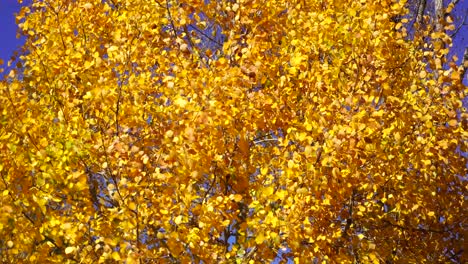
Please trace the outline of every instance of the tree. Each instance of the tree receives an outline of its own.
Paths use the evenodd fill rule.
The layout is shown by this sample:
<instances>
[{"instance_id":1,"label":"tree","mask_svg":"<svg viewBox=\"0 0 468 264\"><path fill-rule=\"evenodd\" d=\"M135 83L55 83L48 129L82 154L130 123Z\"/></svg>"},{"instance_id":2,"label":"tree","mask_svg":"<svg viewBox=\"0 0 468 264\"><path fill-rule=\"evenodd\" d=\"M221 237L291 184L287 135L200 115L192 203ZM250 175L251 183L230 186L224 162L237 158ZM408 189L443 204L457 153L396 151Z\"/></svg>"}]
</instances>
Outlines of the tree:
<instances>
[{"instance_id":1,"label":"tree","mask_svg":"<svg viewBox=\"0 0 468 264\"><path fill-rule=\"evenodd\" d=\"M412 31L417 34L421 34L427 37L431 35L431 33L442 32L442 31L452 38L452 40L444 44L451 46L454 38L458 35L460 31L466 30L468 24L467 17L468 6L460 6L458 0L445 1L446 6L442 0L410 0L407 4L410 10L409 15L411 22L409 22L415 26ZM468 47L458 47L465 51L460 52L461 62L463 69L461 76L465 76L468 66Z\"/></svg>"},{"instance_id":2,"label":"tree","mask_svg":"<svg viewBox=\"0 0 468 264\"><path fill-rule=\"evenodd\" d=\"M1 178L0 252L2 262L35 261L94 263L125 260L129 263L256 262L290 259L300 263L314 261L349 263L463 262L463 246L467 215L464 209L467 169L467 113L462 103L468 89L462 84L463 67L447 56L451 38L444 30L420 33L408 38L405 1L330 1L177 1L137 0L35 1L18 14L20 32L27 37L18 65L1 84L0 174ZM451 21L439 21L449 28Z\"/></svg>"}]
</instances>

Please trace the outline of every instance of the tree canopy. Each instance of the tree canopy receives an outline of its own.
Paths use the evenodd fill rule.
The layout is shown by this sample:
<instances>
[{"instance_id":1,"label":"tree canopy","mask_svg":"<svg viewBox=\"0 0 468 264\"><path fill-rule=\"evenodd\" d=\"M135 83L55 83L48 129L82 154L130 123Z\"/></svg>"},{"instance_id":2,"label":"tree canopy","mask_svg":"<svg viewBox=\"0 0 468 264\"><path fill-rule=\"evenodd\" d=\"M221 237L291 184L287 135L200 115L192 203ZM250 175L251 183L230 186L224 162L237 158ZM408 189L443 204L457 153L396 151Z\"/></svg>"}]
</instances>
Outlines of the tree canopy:
<instances>
[{"instance_id":1,"label":"tree canopy","mask_svg":"<svg viewBox=\"0 0 468 264\"><path fill-rule=\"evenodd\" d=\"M17 15L19 30L27 41L0 88L0 262L13 262L96 263L122 261L129 263L205 263L218 262L249 263L292 260L297 263L369 263L462 262L466 221L468 113L462 104L468 90L462 82L466 69L459 59L447 57L452 46L449 30L455 29L450 13L455 3L445 7L437 27L421 26L410 34L407 1L387 0L347 0L281 1L253 0L210 1L166 0L35 0Z\"/></svg>"}]
</instances>

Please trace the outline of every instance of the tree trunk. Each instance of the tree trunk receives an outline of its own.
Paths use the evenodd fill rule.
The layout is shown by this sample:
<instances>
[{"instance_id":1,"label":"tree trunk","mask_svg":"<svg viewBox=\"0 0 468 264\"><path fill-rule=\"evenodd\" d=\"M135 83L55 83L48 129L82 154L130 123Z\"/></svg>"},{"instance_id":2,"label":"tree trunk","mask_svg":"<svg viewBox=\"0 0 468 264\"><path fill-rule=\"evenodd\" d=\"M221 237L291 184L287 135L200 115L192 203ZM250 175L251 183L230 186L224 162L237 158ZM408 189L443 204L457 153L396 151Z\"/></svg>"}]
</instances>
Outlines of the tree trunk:
<instances>
[{"instance_id":1,"label":"tree trunk","mask_svg":"<svg viewBox=\"0 0 468 264\"><path fill-rule=\"evenodd\" d=\"M463 79L468 69L468 47L466 48L465 49L465 50L462 63L463 69L461 77Z\"/></svg>"},{"instance_id":2,"label":"tree trunk","mask_svg":"<svg viewBox=\"0 0 468 264\"><path fill-rule=\"evenodd\" d=\"M435 12L435 31L438 32L442 31L443 29L444 10L443 5L443 0L434 0Z\"/></svg>"},{"instance_id":3,"label":"tree trunk","mask_svg":"<svg viewBox=\"0 0 468 264\"><path fill-rule=\"evenodd\" d=\"M417 24L421 25L424 13L424 9L425 11L427 1L425 0L420 0L418 4L417 16L416 21Z\"/></svg>"}]
</instances>

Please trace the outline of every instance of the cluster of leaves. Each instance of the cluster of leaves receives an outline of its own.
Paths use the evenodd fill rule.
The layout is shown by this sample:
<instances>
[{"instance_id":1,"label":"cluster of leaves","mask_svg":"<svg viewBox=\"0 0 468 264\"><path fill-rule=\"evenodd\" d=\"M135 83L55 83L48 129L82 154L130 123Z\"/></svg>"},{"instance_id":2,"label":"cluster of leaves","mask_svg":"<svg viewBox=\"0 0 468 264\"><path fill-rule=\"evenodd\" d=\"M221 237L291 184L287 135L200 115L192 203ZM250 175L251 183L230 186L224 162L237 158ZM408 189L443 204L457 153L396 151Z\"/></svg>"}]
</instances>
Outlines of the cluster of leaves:
<instances>
[{"instance_id":1,"label":"cluster of leaves","mask_svg":"<svg viewBox=\"0 0 468 264\"><path fill-rule=\"evenodd\" d=\"M0 85L0 254L2 263L16 260L95 263L109 260L133 262L251 262L285 259L369 263L461 260L467 215L463 209L467 180L467 113L462 104L468 90L462 83L462 68L446 58L452 41L444 31L408 38L404 19L394 20L407 14L404 1L381 0L287 1L245 0L232 1L144 0L37 0L21 10L17 17L21 33L27 37L19 68L13 69Z\"/></svg>"}]
</instances>

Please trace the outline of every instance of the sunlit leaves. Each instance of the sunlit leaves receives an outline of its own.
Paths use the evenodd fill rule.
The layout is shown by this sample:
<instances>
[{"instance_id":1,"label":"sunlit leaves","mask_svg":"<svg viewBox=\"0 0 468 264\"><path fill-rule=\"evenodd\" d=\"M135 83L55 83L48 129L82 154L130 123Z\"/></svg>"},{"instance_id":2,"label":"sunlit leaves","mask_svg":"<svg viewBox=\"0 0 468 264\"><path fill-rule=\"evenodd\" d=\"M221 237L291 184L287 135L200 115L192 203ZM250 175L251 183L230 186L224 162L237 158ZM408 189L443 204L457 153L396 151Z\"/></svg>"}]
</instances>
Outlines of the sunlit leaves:
<instances>
[{"instance_id":1,"label":"sunlit leaves","mask_svg":"<svg viewBox=\"0 0 468 264\"><path fill-rule=\"evenodd\" d=\"M249 263L280 258L301 261L317 260L343 262L416 261L430 257L444 262L447 255L440 248L458 249L457 241L452 239L462 232L460 222L466 217L461 210L465 188L461 179L466 173L466 137L461 98L466 91L454 66L446 71L443 45L429 42L424 49L406 38L407 20L393 21L392 17L404 15L403 2L345 1L303 3L256 1L156 2L138 1L56 1L50 4L38 0L18 15L22 33L27 36L21 67L12 71L1 85L0 189L3 214L0 218L1 235L7 238L0 247L8 253L2 261L17 259L91 263L111 261L136 261L227 262ZM449 42L445 33L435 33L431 38Z\"/></svg>"}]
</instances>

